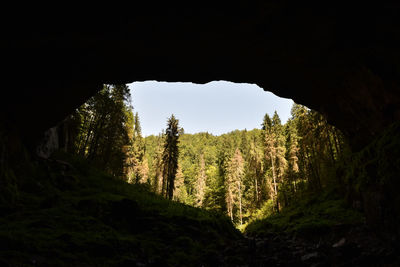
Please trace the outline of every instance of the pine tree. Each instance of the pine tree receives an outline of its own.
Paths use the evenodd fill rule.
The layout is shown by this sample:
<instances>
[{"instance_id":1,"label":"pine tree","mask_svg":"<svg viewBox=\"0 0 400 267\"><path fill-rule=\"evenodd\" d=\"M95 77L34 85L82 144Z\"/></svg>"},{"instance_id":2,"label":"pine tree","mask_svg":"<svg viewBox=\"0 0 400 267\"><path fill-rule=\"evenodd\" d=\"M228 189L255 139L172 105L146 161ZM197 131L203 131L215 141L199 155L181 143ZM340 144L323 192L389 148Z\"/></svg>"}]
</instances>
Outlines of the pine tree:
<instances>
[{"instance_id":1,"label":"pine tree","mask_svg":"<svg viewBox=\"0 0 400 267\"><path fill-rule=\"evenodd\" d=\"M137 183L142 183L146 181L147 181L148 170L145 168L147 168L144 156L145 154L145 146L143 138L141 132L141 128L139 116L137 112L134 116L134 132L132 140L132 149L135 160L135 165L133 169L134 182Z\"/></svg>"},{"instance_id":2,"label":"pine tree","mask_svg":"<svg viewBox=\"0 0 400 267\"><path fill-rule=\"evenodd\" d=\"M281 179L285 171L286 166L287 162L285 158L285 154L284 137L282 131L282 127L280 119L276 111L275 112L272 121L266 113L263 124L264 134L264 144L265 158L267 162L270 167L272 175L272 182L269 182L272 188L273 192L271 193L271 197L275 203L275 208L279 213L278 187L278 183Z\"/></svg>"},{"instance_id":3,"label":"pine tree","mask_svg":"<svg viewBox=\"0 0 400 267\"><path fill-rule=\"evenodd\" d=\"M175 180L175 187L173 195L174 200L184 203L186 203L188 195L184 181L184 176L182 170L182 168L180 164L178 164L178 167Z\"/></svg>"},{"instance_id":4,"label":"pine tree","mask_svg":"<svg viewBox=\"0 0 400 267\"><path fill-rule=\"evenodd\" d=\"M137 136L142 137L142 133L141 128L139 116L137 111L134 117L134 125L135 137Z\"/></svg>"},{"instance_id":5,"label":"pine tree","mask_svg":"<svg viewBox=\"0 0 400 267\"><path fill-rule=\"evenodd\" d=\"M198 207L202 207L205 193L206 189L206 179L207 179L205 167L204 154L200 154L199 166L199 170L196 179L195 198L195 205Z\"/></svg>"},{"instance_id":6,"label":"pine tree","mask_svg":"<svg viewBox=\"0 0 400 267\"><path fill-rule=\"evenodd\" d=\"M128 183L133 183L134 181L134 168L136 165L136 161L135 154L133 148L134 125L134 116L132 110L127 110L127 116L126 114L127 119L125 124L128 137L130 141L130 143L124 147L124 151L126 155L125 162L124 170L124 174Z\"/></svg>"},{"instance_id":7,"label":"pine tree","mask_svg":"<svg viewBox=\"0 0 400 267\"><path fill-rule=\"evenodd\" d=\"M228 213L233 222L233 217L234 207L239 204L239 213L240 225L244 224L243 223L242 208L242 195L244 188L243 184L244 168L244 160L239 149L237 148L233 156L229 162L227 166L226 177L226 200L228 209Z\"/></svg>"},{"instance_id":8,"label":"pine tree","mask_svg":"<svg viewBox=\"0 0 400 267\"><path fill-rule=\"evenodd\" d=\"M155 172L154 179L154 185L153 183L155 193L162 194L163 172L163 159L162 161L163 155L163 149L162 144L163 138L161 134L160 134L157 139L157 147L155 152L154 159L153 158Z\"/></svg>"},{"instance_id":9,"label":"pine tree","mask_svg":"<svg viewBox=\"0 0 400 267\"><path fill-rule=\"evenodd\" d=\"M163 155L162 160L163 158L163 173L162 194L167 198L172 199L173 195L174 186L174 182L177 170L178 164L179 151L178 146L179 141L180 129L178 125L178 121L173 114L168 120L167 127L165 134L165 139Z\"/></svg>"},{"instance_id":10,"label":"pine tree","mask_svg":"<svg viewBox=\"0 0 400 267\"><path fill-rule=\"evenodd\" d=\"M287 146L288 156L287 154L288 161L288 165L289 179L293 185L293 193L297 192L296 191L296 183L297 177L296 177L299 172L299 168L298 161L299 161L298 154L299 149L298 144L298 138L296 129L292 121L289 121L288 123L287 132L288 130L287 139Z\"/></svg>"},{"instance_id":11,"label":"pine tree","mask_svg":"<svg viewBox=\"0 0 400 267\"><path fill-rule=\"evenodd\" d=\"M286 151L285 143L285 139L283 129L280 118L276 111L275 110L274 115L272 121L272 129L274 133L275 141L274 139L275 153L275 167L276 175L278 179L279 182L283 182L282 180L286 169L287 167L287 161L285 157Z\"/></svg>"},{"instance_id":12,"label":"pine tree","mask_svg":"<svg viewBox=\"0 0 400 267\"><path fill-rule=\"evenodd\" d=\"M262 198L261 194L262 179L264 171L263 156L262 152L257 146L256 140L253 139L250 145L249 158L249 173L253 179L254 183L254 201L256 205L257 206L258 206Z\"/></svg>"}]
</instances>

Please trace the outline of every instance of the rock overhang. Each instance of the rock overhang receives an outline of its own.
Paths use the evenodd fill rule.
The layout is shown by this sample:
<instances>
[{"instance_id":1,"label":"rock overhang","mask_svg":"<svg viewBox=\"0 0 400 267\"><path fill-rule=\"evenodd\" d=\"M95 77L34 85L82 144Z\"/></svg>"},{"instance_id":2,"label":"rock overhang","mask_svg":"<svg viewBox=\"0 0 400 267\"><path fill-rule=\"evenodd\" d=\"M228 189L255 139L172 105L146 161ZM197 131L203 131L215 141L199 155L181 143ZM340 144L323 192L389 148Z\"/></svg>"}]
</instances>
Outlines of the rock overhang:
<instances>
[{"instance_id":1,"label":"rock overhang","mask_svg":"<svg viewBox=\"0 0 400 267\"><path fill-rule=\"evenodd\" d=\"M36 136L62 119L97 91L105 83L125 83L144 80L206 82L217 80L253 83L280 96L287 97L325 114L329 121L348 135L355 147L363 146L377 133L393 122L400 119L400 96L399 79L400 65L398 4L330 6L326 7L321 4L291 4L272 1L265 1L258 3L248 4L178 5L168 4L149 6L137 6L133 9L113 8L99 12L80 12L63 15L53 12L32 12L25 16L15 15L14 19L2 18L6 23L1 47L3 52L3 87L7 95L2 97L0 103L5 122L24 136Z\"/></svg>"}]
</instances>

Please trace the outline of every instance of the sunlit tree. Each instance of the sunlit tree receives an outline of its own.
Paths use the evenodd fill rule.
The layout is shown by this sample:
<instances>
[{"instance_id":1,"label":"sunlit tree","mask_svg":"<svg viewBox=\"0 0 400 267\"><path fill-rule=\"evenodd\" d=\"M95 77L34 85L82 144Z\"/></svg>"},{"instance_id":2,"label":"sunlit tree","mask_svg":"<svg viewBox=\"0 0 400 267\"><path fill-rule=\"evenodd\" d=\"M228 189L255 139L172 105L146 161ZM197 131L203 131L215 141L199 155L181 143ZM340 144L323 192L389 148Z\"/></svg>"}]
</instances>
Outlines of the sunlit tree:
<instances>
[{"instance_id":1,"label":"sunlit tree","mask_svg":"<svg viewBox=\"0 0 400 267\"><path fill-rule=\"evenodd\" d=\"M233 222L233 215L235 206L238 206L239 211L239 215L240 225L244 224L243 223L242 208L242 195L244 188L243 184L244 170L244 160L241 153L237 147L234 154L229 162L228 161L225 181L226 185L226 200L228 208L228 213Z\"/></svg>"},{"instance_id":2,"label":"sunlit tree","mask_svg":"<svg viewBox=\"0 0 400 267\"><path fill-rule=\"evenodd\" d=\"M207 177L206 174L206 170L204 158L204 154L201 154L200 156L198 173L196 177L195 197L195 205L199 207L202 207L205 193L206 189L206 181Z\"/></svg>"}]
</instances>

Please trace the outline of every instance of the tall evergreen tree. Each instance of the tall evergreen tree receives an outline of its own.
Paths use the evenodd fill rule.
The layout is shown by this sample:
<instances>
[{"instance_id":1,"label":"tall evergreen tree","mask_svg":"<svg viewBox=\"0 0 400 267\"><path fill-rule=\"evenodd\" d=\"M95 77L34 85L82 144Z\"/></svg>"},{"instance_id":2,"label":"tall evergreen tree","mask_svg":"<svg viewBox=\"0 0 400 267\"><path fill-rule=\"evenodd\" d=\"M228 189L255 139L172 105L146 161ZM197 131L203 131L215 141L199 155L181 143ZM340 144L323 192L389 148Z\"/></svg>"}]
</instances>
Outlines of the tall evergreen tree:
<instances>
[{"instance_id":1,"label":"tall evergreen tree","mask_svg":"<svg viewBox=\"0 0 400 267\"><path fill-rule=\"evenodd\" d=\"M262 198L262 186L263 182L262 180L264 172L263 155L262 151L257 147L257 145L256 140L253 139L250 145L249 160L249 173L253 179L254 183L253 185L254 189L254 201L256 204L256 206L258 206Z\"/></svg>"},{"instance_id":2,"label":"tall evergreen tree","mask_svg":"<svg viewBox=\"0 0 400 267\"><path fill-rule=\"evenodd\" d=\"M147 181L148 175L148 168L147 163L144 157L145 153L145 144L142 136L141 129L140 120L137 111L133 118L134 122L134 132L132 140L132 149L135 161L135 165L133 169L133 179L135 183L143 183Z\"/></svg>"},{"instance_id":3,"label":"tall evergreen tree","mask_svg":"<svg viewBox=\"0 0 400 267\"><path fill-rule=\"evenodd\" d=\"M227 189L226 192L226 198L228 210L228 214L229 214L233 222L233 217L234 209L238 204L240 225L244 224L243 223L242 202L242 195L244 188L243 184L244 170L244 160L241 153L237 147L234 154L228 164L226 174L226 181L225 179Z\"/></svg>"},{"instance_id":4,"label":"tall evergreen tree","mask_svg":"<svg viewBox=\"0 0 400 267\"><path fill-rule=\"evenodd\" d=\"M278 188L278 182L281 180L285 170L287 162L285 158L285 152L284 139L283 135L281 122L279 117L276 111L275 111L272 121L266 113L263 124L264 134L264 144L265 158L271 171L272 175L272 181L266 184L272 184L271 189L274 191L271 193L271 197L275 203L275 207L276 211L279 211Z\"/></svg>"},{"instance_id":5,"label":"tall evergreen tree","mask_svg":"<svg viewBox=\"0 0 400 267\"><path fill-rule=\"evenodd\" d=\"M134 117L134 126L135 136L139 136L142 137L142 132L141 128L140 119L137 111Z\"/></svg>"},{"instance_id":6,"label":"tall evergreen tree","mask_svg":"<svg viewBox=\"0 0 400 267\"><path fill-rule=\"evenodd\" d=\"M157 145L153 161L155 165L153 165L155 170L154 174L154 192L159 194L163 194L162 190L163 178L163 146L162 142L164 137L160 134L157 139Z\"/></svg>"},{"instance_id":7,"label":"tall evergreen tree","mask_svg":"<svg viewBox=\"0 0 400 267\"><path fill-rule=\"evenodd\" d=\"M288 164L289 170L295 173L299 171L297 151L299 150L298 145L298 140L296 128L292 126L294 126L291 120L287 122L287 149L288 155L287 153Z\"/></svg>"},{"instance_id":8,"label":"tall evergreen tree","mask_svg":"<svg viewBox=\"0 0 400 267\"><path fill-rule=\"evenodd\" d=\"M206 179L207 179L205 166L204 155L205 154L201 154L200 156L198 173L196 179L195 198L195 205L199 207L202 207L205 193L206 189Z\"/></svg>"},{"instance_id":9,"label":"tall evergreen tree","mask_svg":"<svg viewBox=\"0 0 400 267\"><path fill-rule=\"evenodd\" d=\"M125 160L124 173L127 182L130 183L134 182L134 169L136 165L136 161L135 154L133 149L134 131L134 116L132 110L127 110L127 119L125 125L127 130L127 134L130 141L126 146L125 144L124 149L126 156Z\"/></svg>"},{"instance_id":10,"label":"tall evergreen tree","mask_svg":"<svg viewBox=\"0 0 400 267\"><path fill-rule=\"evenodd\" d=\"M178 166L179 149L178 146L179 141L180 129L178 125L178 121L173 114L168 120L167 127L165 134L165 139L163 155L162 160L163 158L163 174L162 193L166 198L172 199L173 195L174 187L174 182Z\"/></svg>"},{"instance_id":11,"label":"tall evergreen tree","mask_svg":"<svg viewBox=\"0 0 400 267\"><path fill-rule=\"evenodd\" d=\"M282 180L286 169L287 167L287 161L285 157L286 153L285 140L286 142L285 138L282 125L279 116L275 110L272 120L272 129L274 134L275 158L275 169L278 182L283 182Z\"/></svg>"}]
</instances>

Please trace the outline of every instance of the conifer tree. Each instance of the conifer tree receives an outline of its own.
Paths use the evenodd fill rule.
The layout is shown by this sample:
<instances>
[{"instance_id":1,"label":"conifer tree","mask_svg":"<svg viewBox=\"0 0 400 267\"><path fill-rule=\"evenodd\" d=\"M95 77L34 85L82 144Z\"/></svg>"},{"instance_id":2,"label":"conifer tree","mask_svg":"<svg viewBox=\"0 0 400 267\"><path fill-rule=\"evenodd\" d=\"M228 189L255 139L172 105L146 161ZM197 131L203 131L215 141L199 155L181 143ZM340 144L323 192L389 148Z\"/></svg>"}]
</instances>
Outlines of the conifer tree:
<instances>
[{"instance_id":1,"label":"conifer tree","mask_svg":"<svg viewBox=\"0 0 400 267\"><path fill-rule=\"evenodd\" d=\"M186 187L184 181L184 176L182 170L181 164L178 163L178 167L175 180L175 186L173 195L173 199L177 201L185 203L187 196Z\"/></svg>"},{"instance_id":2,"label":"conifer tree","mask_svg":"<svg viewBox=\"0 0 400 267\"><path fill-rule=\"evenodd\" d=\"M162 194L163 173L163 159L162 161L163 155L163 148L162 144L163 138L161 134L160 134L157 139L157 145L153 161L154 163L155 172L154 179L154 192L160 194Z\"/></svg>"},{"instance_id":3,"label":"conifer tree","mask_svg":"<svg viewBox=\"0 0 400 267\"><path fill-rule=\"evenodd\" d=\"M239 205L239 213L240 225L244 224L243 223L242 208L242 195L244 188L243 184L244 168L244 160L239 149L237 148L233 156L229 162L227 167L226 176L226 198L229 216L233 222L233 214L235 206Z\"/></svg>"},{"instance_id":4,"label":"conifer tree","mask_svg":"<svg viewBox=\"0 0 400 267\"><path fill-rule=\"evenodd\" d=\"M130 141L130 143L125 146L124 150L126 157L125 159L124 174L128 183L133 183L134 181L134 168L136 165L136 160L135 155L133 149L134 124L134 116L132 110L127 110L127 118L125 126L126 126L127 132L128 137Z\"/></svg>"},{"instance_id":5,"label":"conifer tree","mask_svg":"<svg viewBox=\"0 0 400 267\"><path fill-rule=\"evenodd\" d=\"M162 160L163 158L163 173L162 194L167 198L172 199L173 195L174 186L174 182L177 170L178 164L179 151L178 146L179 141L180 129L178 125L178 121L173 114L168 120L167 127L165 134L165 139L163 155Z\"/></svg>"},{"instance_id":6,"label":"conifer tree","mask_svg":"<svg viewBox=\"0 0 400 267\"><path fill-rule=\"evenodd\" d=\"M135 136L140 136L141 138L142 134L140 122L140 119L138 113L137 111L134 117L134 126Z\"/></svg>"},{"instance_id":7,"label":"conifer tree","mask_svg":"<svg viewBox=\"0 0 400 267\"><path fill-rule=\"evenodd\" d=\"M287 153L288 165L289 179L293 184L293 190L295 193L296 187L295 189L296 183L296 179L295 175L299 172L298 160L299 162L298 156L297 154L299 150L298 143L298 138L296 128L295 128L292 120L289 120L287 124Z\"/></svg>"},{"instance_id":8,"label":"conifer tree","mask_svg":"<svg viewBox=\"0 0 400 267\"><path fill-rule=\"evenodd\" d=\"M271 195L272 198L275 203L275 207L276 211L279 211L278 188L278 183L281 179L285 171L287 163L285 156L284 138L283 135L281 122L276 110L272 119L272 121L266 113L263 124L264 134L264 144L265 158L267 162L270 167L272 175L272 183L270 182L273 192Z\"/></svg>"},{"instance_id":9,"label":"conifer tree","mask_svg":"<svg viewBox=\"0 0 400 267\"><path fill-rule=\"evenodd\" d=\"M261 188L262 184L262 179L264 170L263 157L262 151L257 147L257 142L253 139L250 145L249 158L249 173L252 177L254 181L254 200L256 204L256 206L258 206L262 198L261 194L262 190Z\"/></svg>"},{"instance_id":10,"label":"conifer tree","mask_svg":"<svg viewBox=\"0 0 400 267\"><path fill-rule=\"evenodd\" d=\"M195 198L195 205L198 207L202 207L205 193L206 189L206 179L207 179L205 167L204 154L201 154L200 156L198 173L196 179Z\"/></svg>"},{"instance_id":11,"label":"conifer tree","mask_svg":"<svg viewBox=\"0 0 400 267\"><path fill-rule=\"evenodd\" d=\"M276 176L281 183L286 169L287 167L287 161L285 157L286 151L285 143L285 139L283 129L280 118L276 111L275 110L274 115L272 121L272 129L274 133L274 138L275 138L274 142L275 150L275 166Z\"/></svg>"},{"instance_id":12,"label":"conifer tree","mask_svg":"<svg viewBox=\"0 0 400 267\"><path fill-rule=\"evenodd\" d=\"M134 173L133 175L134 177L134 182L137 183L143 183L147 181L148 171L148 166L146 166L147 162L145 162L145 157L144 159L145 151L145 146L141 131L141 128L139 116L137 112L134 116L134 132L132 140L132 148L135 161L135 165L133 169Z\"/></svg>"}]
</instances>

